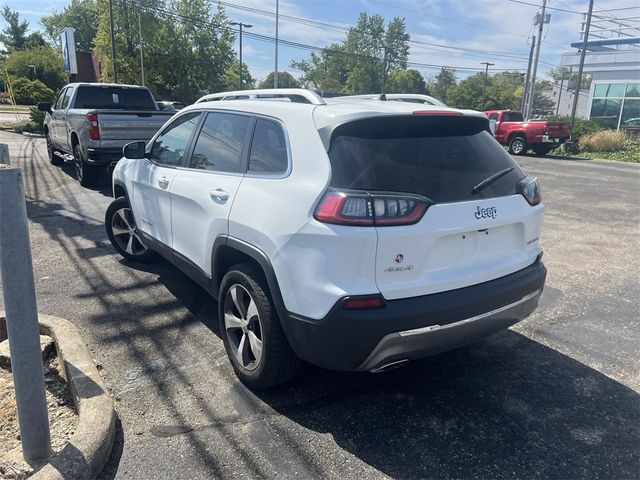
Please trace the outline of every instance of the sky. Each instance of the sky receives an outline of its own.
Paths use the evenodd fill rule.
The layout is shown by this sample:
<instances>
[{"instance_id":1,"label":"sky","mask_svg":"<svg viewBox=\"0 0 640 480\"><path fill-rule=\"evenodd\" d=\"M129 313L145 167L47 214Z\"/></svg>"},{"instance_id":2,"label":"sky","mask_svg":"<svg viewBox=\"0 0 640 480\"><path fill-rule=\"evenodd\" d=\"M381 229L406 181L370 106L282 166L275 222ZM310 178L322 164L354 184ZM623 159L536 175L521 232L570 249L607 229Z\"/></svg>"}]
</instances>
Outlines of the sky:
<instances>
[{"instance_id":1,"label":"sky","mask_svg":"<svg viewBox=\"0 0 640 480\"><path fill-rule=\"evenodd\" d=\"M405 17L411 40L409 62L427 78L435 76L443 65L457 68L458 77L463 78L485 67L480 62L491 62L493 71L512 69L526 70L529 52L529 38L534 31L533 19L543 0L279 0L279 38L298 45L279 44L279 71L287 71L297 78L302 73L290 67L291 61L309 58L310 50L300 45L319 47L344 40L348 26L354 25L361 11L382 15L387 21L396 16ZM551 68L559 64L561 54L572 51L570 44L579 40L580 23L588 6L588 0L547 0L551 21L545 27L538 71L543 75ZM275 36L275 0L224 0L227 16L232 20L252 24L251 33L271 37ZM243 44L243 60L248 66L253 78L262 79L275 67L275 47L273 42L244 35ZM31 30L40 29L39 20L42 16L64 8L70 0L31 0L8 0L7 4L29 22ZM594 9L598 15L614 17L640 15L638 0L597 0ZM0 18L0 30L6 23Z\"/></svg>"}]
</instances>

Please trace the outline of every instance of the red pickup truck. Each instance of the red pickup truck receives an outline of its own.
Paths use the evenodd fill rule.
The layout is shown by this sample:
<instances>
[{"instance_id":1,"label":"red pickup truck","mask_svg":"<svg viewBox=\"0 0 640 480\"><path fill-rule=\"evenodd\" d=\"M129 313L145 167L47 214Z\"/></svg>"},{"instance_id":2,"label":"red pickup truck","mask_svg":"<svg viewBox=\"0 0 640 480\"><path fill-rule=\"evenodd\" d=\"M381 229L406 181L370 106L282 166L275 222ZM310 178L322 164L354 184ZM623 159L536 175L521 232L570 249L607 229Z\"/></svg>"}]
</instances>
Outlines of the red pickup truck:
<instances>
[{"instance_id":1,"label":"red pickup truck","mask_svg":"<svg viewBox=\"0 0 640 480\"><path fill-rule=\"evenodd\" d=\"M538 155L545 155L554 148L568 140L571 135L571 127L569 123L565 122L541 121L525 121L521 112L508 110L491 110L483 112L489 119L495 138L502 144L507 146L509 153L517 155L526 153L530 148Z\"/></svg>"}]
</instances>

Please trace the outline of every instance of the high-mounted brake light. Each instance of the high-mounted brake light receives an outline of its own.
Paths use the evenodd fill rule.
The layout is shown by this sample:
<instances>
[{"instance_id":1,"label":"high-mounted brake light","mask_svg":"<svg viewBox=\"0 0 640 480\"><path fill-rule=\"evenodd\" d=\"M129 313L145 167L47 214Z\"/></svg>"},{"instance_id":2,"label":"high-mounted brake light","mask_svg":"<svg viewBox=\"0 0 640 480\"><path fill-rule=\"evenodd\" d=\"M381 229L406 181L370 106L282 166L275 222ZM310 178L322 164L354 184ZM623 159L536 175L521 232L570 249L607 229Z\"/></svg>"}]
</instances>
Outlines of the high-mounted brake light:
<instances>
[{"instance_id":1,"label":"high-mounted brake light","mask_svg":"<svg viewBox=\"0 0 640 480\"><path fill-rule=\"evenodd\" d=\"M522 194L528 203L533 206L540 204L542 200L540 189L537 178L528 176L521 180L518 184L517 189L518 193Z\"/></svg>"},{"instance_id":2,"label":"high-mounted brake light","mask_svg":"<svg viewBox=\"0 0 640 480\"><path fill-rule=\"evenodd\" d=\"M316 208L314 218L319 222L355 226L387 226L410 225L418 222L432 203L427 198L409 194L402 194L336 190L332 189L326 193Z\"/></svg>"},{"instance_id":3,"label":"high-mounted brake light","mask_svg":"<svg viewBox=\"0 0 640 480\"><path fill-rule=\"evenodd\" d=\"M384 308L385 304L383 298L379 295L373 295L369 296L351 297L346 298L343 302L343 309L350 310L375 309L378 308Z\"/></svg>"},{"instance_id":4,"label":"high-mounted brake light","mask_svg":"<svg viewBox=\"0 0 640 480\"><path fill-rule=\"evenodd\" d=\"M89 123L89 138L92 140L100 140L100 134L97 114L90 113L86 115L87 120Z\"/></svg>"},{"instance_id":5,"label":"high-mounted brake light","mask_svg":"<svg viewBox=\"0 0 640 480\"><path fill-rule=\"evenodd\" d=\"M415 111L414 110L413 115L422 115L449 116L460 116L464 115L461 112L451 111L427 110L425 111Z\"/></svg>"}]
</instances>

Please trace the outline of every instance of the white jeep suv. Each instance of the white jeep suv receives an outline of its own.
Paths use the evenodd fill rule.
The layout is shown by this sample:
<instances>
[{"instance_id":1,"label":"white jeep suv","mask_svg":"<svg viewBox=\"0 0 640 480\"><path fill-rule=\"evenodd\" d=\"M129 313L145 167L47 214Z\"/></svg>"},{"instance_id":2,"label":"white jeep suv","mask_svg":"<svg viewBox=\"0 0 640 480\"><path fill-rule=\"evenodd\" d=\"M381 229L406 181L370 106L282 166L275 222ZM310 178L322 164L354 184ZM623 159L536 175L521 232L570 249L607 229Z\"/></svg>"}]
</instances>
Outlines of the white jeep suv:
<instances>
[{"instance_id":1,"label":"white jeep suv","mask_svg":"<svg viewBox=\"0 0 640 480\"><path fill-rule=\"evenodd\" d=\"M491 135L487 118L476 112L398 102L324 100L311 91L297 90L295 101L269 102L254 100L197 103L180 111L145 145L142 141L127 145L113 175L114 200L106 212L106 231L116 250L129 261L145 261L160 253L217 298L221 336L236 374L251 388L265 388L291 379L302 360L330 369L358 371L379 371L462 345L512 325L535 311L546 277L539 240L543 211L536 179L527 176Z\"/></svg>"}]
</instances>

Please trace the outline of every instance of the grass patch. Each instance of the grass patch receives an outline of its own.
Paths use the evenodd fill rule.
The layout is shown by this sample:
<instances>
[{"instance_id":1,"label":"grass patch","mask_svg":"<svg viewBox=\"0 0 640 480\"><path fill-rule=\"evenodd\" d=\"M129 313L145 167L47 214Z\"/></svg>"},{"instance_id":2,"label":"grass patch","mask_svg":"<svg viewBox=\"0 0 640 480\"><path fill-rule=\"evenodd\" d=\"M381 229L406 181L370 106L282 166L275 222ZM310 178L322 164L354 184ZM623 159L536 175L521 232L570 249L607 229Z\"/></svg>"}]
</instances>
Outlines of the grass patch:
<instances>
[{"instance_id":1,"label":"grass patch","mask_svg":"<svg viewBox=\"0 0 640 480\"><path fill-rule=\"evenodd\" d=\"M599 151L595 152L589 151L583 151L573 154L557 149L551 153L570 157L577 157L593 159L598 159L611 160L625 162L640 163L640 136L634 136L636 137L627 138L621 149L614 151Z\"/></svg>"}]
</instances>

